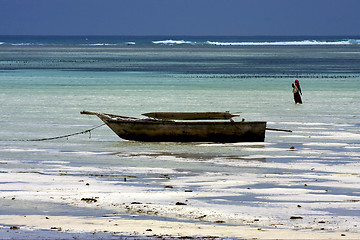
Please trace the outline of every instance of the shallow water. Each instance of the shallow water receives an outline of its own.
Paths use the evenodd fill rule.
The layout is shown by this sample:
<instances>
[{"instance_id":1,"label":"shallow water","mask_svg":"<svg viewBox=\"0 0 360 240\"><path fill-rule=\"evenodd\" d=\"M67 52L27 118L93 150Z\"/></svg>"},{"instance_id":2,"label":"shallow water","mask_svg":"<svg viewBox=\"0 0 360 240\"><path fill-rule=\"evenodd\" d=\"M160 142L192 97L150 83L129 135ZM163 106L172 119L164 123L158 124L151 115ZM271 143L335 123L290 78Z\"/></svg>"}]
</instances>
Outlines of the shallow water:
<instances>
[{"instance_id":1,"label":"shallow water","mask_svg":"<svg viewBox=\"0 0 360 240\"><path fill-rule=\"evenodd\" d=\"M115 153L124 151L129 154L133 152L176 153L192 153L204 154L206 158L216 157L220 155L251 158L255 153L259 153L268 160L276 161L285 157L287 161L291 161L286 150L293 146L297 149L304 147L315 150L325 148L337 155L357 151L359 146L359 112L357 104L359 91L356 86L360 78L332 79L301 79L304 105L294 105L288 85L292 79L263 79L212 79L204 78L196 79L183 76L149 73L143 73L73 72L53 70L18 70L2 72L1 76L3 89L1 95L2 109L1 132L2 156L17 159L23 155L28 158L35 153L36 159L52 156L49 160L66 160L73 155L78 161L89 162L95 156L111 163ZM39 142L12 141L44 138L64 135L82 131L101 124L100 120L95 117L80 115L80 111L84 109L140 117L142 113L154 111L221 111L242 112L240 119L268 121L268 127L274 128L291 129L294 133L275 132L267 131L265 144L260 143L262 151L258 151L258 147L227 144L217 145L162 143L146 143L124 142L105 127L94 130L91 134L74 136L67 139ZM274 84L280 88L275 89Z\"/></svg>"}]
</instances>

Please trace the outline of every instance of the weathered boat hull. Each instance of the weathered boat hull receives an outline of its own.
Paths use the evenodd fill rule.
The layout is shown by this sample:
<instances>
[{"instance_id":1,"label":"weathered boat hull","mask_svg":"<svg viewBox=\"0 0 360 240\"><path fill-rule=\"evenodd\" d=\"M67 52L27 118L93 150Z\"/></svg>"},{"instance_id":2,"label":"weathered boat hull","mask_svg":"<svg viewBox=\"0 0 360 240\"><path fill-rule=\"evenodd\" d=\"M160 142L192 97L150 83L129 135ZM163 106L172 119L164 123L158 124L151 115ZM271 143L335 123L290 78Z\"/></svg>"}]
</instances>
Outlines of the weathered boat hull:
<instances>
[{"instance_id":1,"label":"weathered boat hull","mask_svg":"<svg viewBox=\"0 0 360 240\"><path fill-rule=\"evenodd\" d=\"M112 118L105 115L99 115L97 116L112 129L120 138L128 140L152 142L220 142L224 143L229 142L263 142L265 137L266 122L236 122L232 121L226 122L215 122L217 121L209 122L204 121L200 122L182 122L153 120L133 120Z\"/></svg>"}]
</instances>

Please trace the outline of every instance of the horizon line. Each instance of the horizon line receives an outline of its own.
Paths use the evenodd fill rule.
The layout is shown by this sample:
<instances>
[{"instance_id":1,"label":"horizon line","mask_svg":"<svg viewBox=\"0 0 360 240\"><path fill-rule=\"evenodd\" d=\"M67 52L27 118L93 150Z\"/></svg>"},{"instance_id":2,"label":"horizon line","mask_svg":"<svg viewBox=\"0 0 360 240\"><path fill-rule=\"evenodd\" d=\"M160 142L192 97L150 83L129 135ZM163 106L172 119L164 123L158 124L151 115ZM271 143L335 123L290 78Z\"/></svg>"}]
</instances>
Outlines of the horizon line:
<instances>
[{"instance_id":1,"label":"horizon line","mask_svg":"<svg viewBox=\"0 0 360 240\"><path fill-rule=\"evenodd\" d=\"M125 35L116 35L118 34L111 35L103 34L105 35L97 34L88 34L90 35L84 34L75 35L71 34L3 34L5 35L0 34L1 37L170 37L168 36L175 37L360 37L360 35L355 35L351 34L347 35L189 35L173 34L175 35L169 34L162 34L156 35L158 34L132 35L133 34Z\"/></svg>"}]
</instances>

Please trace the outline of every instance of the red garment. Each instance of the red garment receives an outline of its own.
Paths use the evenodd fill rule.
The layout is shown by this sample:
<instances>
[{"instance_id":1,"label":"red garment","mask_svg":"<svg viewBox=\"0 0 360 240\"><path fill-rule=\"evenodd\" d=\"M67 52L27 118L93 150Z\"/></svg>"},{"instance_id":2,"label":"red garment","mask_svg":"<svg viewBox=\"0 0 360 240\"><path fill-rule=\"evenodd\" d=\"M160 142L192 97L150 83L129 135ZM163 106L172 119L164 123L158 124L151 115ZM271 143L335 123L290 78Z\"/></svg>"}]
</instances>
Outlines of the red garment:
<instances>
[{"instance_id":1,"label":"red garment","mask_svg":"<svg viewBox=\"0 0 360 240\"><path fill-rule=\"evenodd\" d=\"M302 95L301 90L300 84L298 80L295 80L295 84L297 87L300 93L301 93Z\"/></svg>"},{"instance_id":2,"label":"red garment","mask_svg":"<svg viewBox=\"0 0 360 240\"><path fill-rule=\"evenodd\" d=\"M294 99L295 103L297 103L302 104L302 100L300 94L302 94L300 84L298 80L295 80L295 86L297 87L298 91L294 93Z\"/></svg>"}]
</instances>

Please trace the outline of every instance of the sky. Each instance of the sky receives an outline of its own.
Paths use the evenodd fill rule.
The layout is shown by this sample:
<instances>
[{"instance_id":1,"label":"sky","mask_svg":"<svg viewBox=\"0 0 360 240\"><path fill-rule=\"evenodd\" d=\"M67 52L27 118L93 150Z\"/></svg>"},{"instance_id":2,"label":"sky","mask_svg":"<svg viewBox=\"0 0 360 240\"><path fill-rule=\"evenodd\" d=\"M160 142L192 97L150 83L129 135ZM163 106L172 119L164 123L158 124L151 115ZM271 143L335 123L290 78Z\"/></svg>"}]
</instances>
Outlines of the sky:
<instances>
[{"instance_id":1,"label":"sky","mask_svg":"<svg viewBox=\"0 0 360 240\"><path fill-rule=\"evenodd\" d=\"M347 35L360 36L360 0L0 0L0 35L137 35L141 36L148 35L229 36L328 36L332 35L341 36Z\"/></svg>"}]
</instances>

